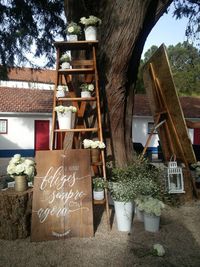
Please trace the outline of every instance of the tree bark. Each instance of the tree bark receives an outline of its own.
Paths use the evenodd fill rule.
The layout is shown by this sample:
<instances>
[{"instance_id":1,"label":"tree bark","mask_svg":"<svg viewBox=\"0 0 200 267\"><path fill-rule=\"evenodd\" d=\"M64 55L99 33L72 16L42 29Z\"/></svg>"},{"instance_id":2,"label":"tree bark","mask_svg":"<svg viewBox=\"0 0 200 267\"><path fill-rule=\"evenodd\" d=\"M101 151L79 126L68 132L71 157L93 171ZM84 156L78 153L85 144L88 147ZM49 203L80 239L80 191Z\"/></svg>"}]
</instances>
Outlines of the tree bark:
<instances>
[{"instance_id":1,"label":"tree bark","mask_svg":"<svg viewBox=\"0 0 200 267\"><path fill-rule=\"evenodd\" d=\"M134 90L138 69L143 48L147 37L153 27L160 17L166 10L173 0L145 0L141 1L133 0L115 1L111 0L103 1L80 1L65 0L65 7L68 20L74 20L78 21L78 17L91 15L95 15L102 19L102 24L99 29L100 33L98 55L98 59L100 75L101 92L104 96L105 101L104 106L108 113L106 114L110 123L109 128L113 146L113 154L117 166L122 166L132 159L133 155L132 136L132 122L134 102Z\"/></svg>"}]
</instances>

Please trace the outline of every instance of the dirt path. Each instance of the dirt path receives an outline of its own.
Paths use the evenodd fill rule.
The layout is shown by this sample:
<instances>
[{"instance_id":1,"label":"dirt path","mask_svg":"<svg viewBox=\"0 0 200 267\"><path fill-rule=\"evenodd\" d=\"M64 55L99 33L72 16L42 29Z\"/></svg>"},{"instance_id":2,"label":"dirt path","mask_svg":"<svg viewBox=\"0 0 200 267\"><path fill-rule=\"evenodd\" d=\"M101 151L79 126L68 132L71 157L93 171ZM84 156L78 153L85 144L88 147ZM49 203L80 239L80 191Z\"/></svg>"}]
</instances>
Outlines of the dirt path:
<instances>
[{"instance_id":1,"label":"dirt path","mask_svg":"<svg viewBox=\"0 0 200 267\"><path fill-rule=\"evenodd\" d=\"M0 267L22 267L26 266L31 267L55 266L59 267L84 266L90 267L91 266L99 267L104 266L115 267L129 266L156 267L200 267L200 201L192 203L189 203L179 208L167 208L162 215L161 220L161 228L159 232L155 234L146 232L144 230L143 224L134 219L134 223L133 232L130 234L117 232L116 228L115 221L111 232L107 232L105 213L97 230L94 238L72 238L64 241L30 242L30 238L12 241L0 240ZM159 257L153 256L150 251L154 243L159 243L164 246L166 253L164 257Z\"/></svg>"}]
</instances>

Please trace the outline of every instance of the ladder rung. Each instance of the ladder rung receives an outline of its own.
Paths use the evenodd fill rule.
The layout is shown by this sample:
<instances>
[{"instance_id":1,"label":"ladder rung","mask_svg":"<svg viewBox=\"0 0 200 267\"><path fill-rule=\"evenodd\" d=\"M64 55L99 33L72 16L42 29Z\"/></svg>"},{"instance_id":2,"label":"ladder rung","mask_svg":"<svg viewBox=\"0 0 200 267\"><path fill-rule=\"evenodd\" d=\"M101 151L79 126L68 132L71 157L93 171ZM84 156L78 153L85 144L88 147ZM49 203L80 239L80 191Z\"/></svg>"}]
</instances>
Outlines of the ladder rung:
<instances>
[{"instance_id":1,"label":"ladder rung","mask_svg":"<svg viewBox=\"0 0 200 267\"><path fill-rule=\"evenodd\" d=\"M81 128L79 129L57 129L53 131L55 132L87 132L98 131L98 128Z\"/></svg>"},{"instance_id":2,"label":"ladder rung","mask_svg":"<svg viewBox=\"0 0 200 267\"><path fill-rule=\"evenodd\" d=\"M78 68L74 69L59 69L58 72L62 74L79 74L90 73L94 73L94 68Z\"/></svg>"},{"instance_id":3,"label":"ladder rung","mask_svg":"<svg viewBox=\"0 0 200 267\"><path fill-rule=\"evenodd\" d=\"M93 200L94 205L100 205L105 204L105 199L101 200Z\"/></svg>"},{"instance_id":4,"label":"ladder rung","mask_svg":"<svg viewBox=\"0 0 200 267\"><path fill-rule=\"evenodd\" d=\"M79 97L75 98L57 98L57 101L61 101L59 100L64 101L96 101L97 100L96 97L87 97L81 98L83 97Z\"/></svg>"}]
</instances>

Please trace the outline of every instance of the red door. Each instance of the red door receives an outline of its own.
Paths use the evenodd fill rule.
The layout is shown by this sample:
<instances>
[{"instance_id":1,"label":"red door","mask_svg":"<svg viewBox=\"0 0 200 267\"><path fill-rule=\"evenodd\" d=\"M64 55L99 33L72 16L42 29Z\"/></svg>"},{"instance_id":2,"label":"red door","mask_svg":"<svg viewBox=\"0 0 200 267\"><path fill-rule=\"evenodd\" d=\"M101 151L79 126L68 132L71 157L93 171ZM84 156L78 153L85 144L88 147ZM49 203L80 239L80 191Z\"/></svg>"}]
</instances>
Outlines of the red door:
<instances>
[{"instance_id":1,"label":"red door","mask_svg":"<svg viewBox=\"0 0 200 267\"><path fill-rule=\"evenodd\" d=\"M200 145L200 128L194 128L194 144L196 145Z\"/></svg>"},{"instance_id":2,"label":"red door","mask_svg":"<svg viewBox=\"0 0 200 267\"><path fill-rule=\"evenodd\" d=\"M35 120L35 150L49 150L49 121L47 120Z\"/></svg>"}]
</instances>

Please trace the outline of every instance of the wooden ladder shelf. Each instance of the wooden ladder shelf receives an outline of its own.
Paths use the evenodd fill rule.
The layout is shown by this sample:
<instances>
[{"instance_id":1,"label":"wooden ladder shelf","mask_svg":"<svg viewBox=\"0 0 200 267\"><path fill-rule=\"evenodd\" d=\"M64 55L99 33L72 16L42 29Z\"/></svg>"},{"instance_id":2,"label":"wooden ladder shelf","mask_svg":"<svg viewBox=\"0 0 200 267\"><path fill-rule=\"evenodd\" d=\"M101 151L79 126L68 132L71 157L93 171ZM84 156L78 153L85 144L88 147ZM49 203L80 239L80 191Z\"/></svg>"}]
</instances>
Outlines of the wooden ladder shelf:
<instances>
[{"instance_id":1,"label":"wooden ladder shelf","mask_svg":"<svg viewBox=\"0 0 200 267\"><path fill-rule=\"evenodd\" d=\"M101 116L99 92L98 75L96 60L96 49L98 45L98 41L84 41L68 42L64 41L62 42L56 42L55 45L57 51L56 74L56 79L54 91L52 125L51 140L51 150L58 149L83 149L83 139L90 139L103 141ZM58 129L57 113L54 109L59 105L69 106L74 105L77 109L77 113L74 113L72 119L72 129ZM96 176L103 176L106 181L106 176L105 155L103 150L101 150L101 161L95 164L91 163L91 167L92 173ZM92 83L95 88L90 97L80 97L80 85L83 83ZM67 69L61 69L60 56L67 52L67 53L71 54L71 68ZM105 189L105 201L93 201L93 204L105 205L108 225L109 230L110 228L110 220L107 190ZM58 85L66 86L69 88L64 97L56 97Z\"/></svg>"}]
</instances>

